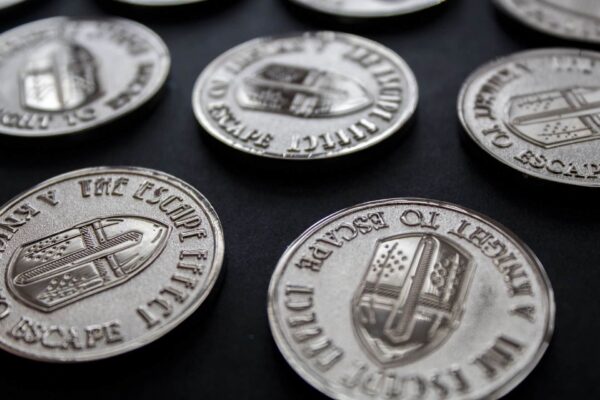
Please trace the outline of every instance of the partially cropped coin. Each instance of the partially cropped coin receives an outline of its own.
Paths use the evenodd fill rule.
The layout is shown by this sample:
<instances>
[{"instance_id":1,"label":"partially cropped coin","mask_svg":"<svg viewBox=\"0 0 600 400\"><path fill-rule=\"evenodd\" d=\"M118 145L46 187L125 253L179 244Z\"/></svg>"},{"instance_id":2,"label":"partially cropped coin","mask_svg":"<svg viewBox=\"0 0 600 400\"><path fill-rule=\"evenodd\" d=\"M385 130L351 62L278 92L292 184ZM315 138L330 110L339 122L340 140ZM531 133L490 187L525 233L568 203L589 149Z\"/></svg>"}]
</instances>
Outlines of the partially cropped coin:
<instances>
[{"instance_id":1,"label":"partially cropped coin","mask_svg":"<svg viewBox=\"0 0 600 400\"><path fill-rule=\"evenodd\" d=\"M573 49L545 49L518 53L492 62L478 69L466 82L460 95L458 105L461 121L472 139L489 154L503 163L526 174L552 181L582 186L600 186L600 92L600 53Z\"/></svg>"},{"instance_id":2,"label":"partially cropped coin","mask_svg":"<svg viewBox=\"0 0 600 400\"><path fill-rule=\"evenodd\" d=\"M0 77L3 83L0 89L0 133L27 137L59 135L80 132L104 124L133 111L152 98L164 84L170 68L170 58L168 50L162 40L154 33L136 22L120 19L85 19L59 17L37 21L0 34Z\"/></svg>"},{"instance_id":3,"label":"partially cropped coin","mask_svg":"<svg viewBox=\"0 0 600 400\"><path fill-rule=\"evenodd\" d=\"M568 39L600 43L600 2L596 0L494 0L501 9L528 26L549 34Z\"/></svg>"},{"instance_id":4,"label":"partially cropped coin","mask_svg":"<svg viewBox=\"0 0 600 400\"><path fill-rule=\"evenodd\" d=\"M134 5L145 6L175 6L196 3L204 2L206 0L114 0L121 3L125 3Z\"/></svg>"},{"instance_id":5,"label":"partially cropped coin","mask_svg":"<svg viewBox=\"0 0 600 400\"><path fill-rule=\"evenodd\" d=\"M20 3L22 3L27 0L0 0L0 9L2 9L10 7Z\"/></svg>"},{"instance_id":6,"label":"partially cropped coin","mask_svg":"<svg viewBox=\"0 0 600 400\"><path fill-rule=\"evenodd\" d=\"M489 218L455 205L423 199L391 199L362 204L333 214L307 230L287 249L277 266L270 284L268 309L272 333L279 348L291 366L309 383L332 398L341 400L404 399L438 400L443 399L496 399L507 393L524 379L540 360L548 345L553 331L555 308L552 290L544 269L536 257L518 238Z\"/></svg>"},{"instance_id":7,"label":"partially cropped coin","mask_svg":"<svg viewBox=\"0 0 600 400\"><path fill-rule=\"evenodd\" d=\"M196 190L178 179L160 172L137 168L93 168L72 172L49 180L10 201L0 211L0 347L14 354L37 360L57 362L85 361L109 357L138 348L162 336L188 317L205 299L213 287L221 269L224 251L223 234L219 219L208 201Z\"/></svg>"},{"instance_id":8,"label":"partially cropped coin","mask_svg":"<svg viewBox=\"0 0 600 400\"><path fill-rule=\"evenodd\" d=\"M293 2L318 11L343 17L360 18L386 17L411 13L443 3L446 0L292 0Z\"/></svg>"},{"instance_id":9,"label":"partially cropped coin","mask_svg":"<svg viewBox=\"0 0 600 400\"><path fill-rule=\"evenodd\" d=\"M333 157L355 152L371 146L394 134L408 121L415 111L418 99L418 88L412 72L405 62L394 52L372 41L354 35L330 32L314 32L291 36L257 39L238 46L219 57L204 70L195 85L192 102L197 119L206 130L217 139L239 150L261 156L286 159L312 159Z\"/></svg>"}]
</instances>

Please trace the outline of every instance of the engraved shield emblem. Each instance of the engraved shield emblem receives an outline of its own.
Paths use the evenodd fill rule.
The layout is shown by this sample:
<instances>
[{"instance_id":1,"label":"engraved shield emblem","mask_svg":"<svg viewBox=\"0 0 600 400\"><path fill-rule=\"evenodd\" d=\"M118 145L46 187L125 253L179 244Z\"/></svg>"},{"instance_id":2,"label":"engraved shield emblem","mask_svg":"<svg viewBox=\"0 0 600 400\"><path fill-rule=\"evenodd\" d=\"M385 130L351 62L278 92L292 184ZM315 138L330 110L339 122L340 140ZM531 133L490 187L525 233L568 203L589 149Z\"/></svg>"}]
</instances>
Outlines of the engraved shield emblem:
<instances>
[{"instance_id":1,"label":"engraved shield emblem","mask_svg":"<svg viewBox=\"0 0 600 400\"><path fill-rule=\"evenodd\" d=\"M353 320L358 337L369 354L382 365L399 365L420 358L437 348L458 326L462 317L464 304L474 270L473 262L470 255L453 243L438 235L400 235L379 241L367 270L353 300Z\"/></svg>"},{"instance_id":2,"label":"engraved shield emblem","mask_svg":"<svg viewBox=\"0 0 600 400\"><path fill-rule=\"evenodd\" d=\"M600 139L600 88L580 87L572 87L562 89L517 96L510 99L507 111L507 125L513 132L529 142L544 148L552 148L571 145L577 143Z\"/></svg>"},{"instance_id":3,"label":"engraved shield emblem","mask_svg":"<svg viewBox=\"0 0 600 400\"><path fill-rule=\"evenodd\" d=\"M306 118L322 118L339 116L349 114L363 109L371 105L373 101L367 91L359 82L339 74L315 69L279 64L269 64L251 78L245 79L236 94L237 100L241 107L259 111L277 113Z\"/></svg>"},{"instance_id":4,"label":"engraved shield emblem","mask_svg":"<svg viewBox=\"0 0 600 400\"><path fill-rule=\"evenodd\" d=\"M29 57L20 74L20 82L21 102L24 108L41 112L63 112L83 106L96 98L100 90L100 86L97 74L97 64L93 55L82 46L65 40L57 40L36 49Z\"/></svg>"},{"instance_id":5,"label":"engraved shield emblem","mask_svg":"<svg viewBox=\"0 0 600 400\"><path fill-rule=\"evenodd\" d=\"M127 216L92 220L66 230L24 245L13 255L7 271L7 280L14 295L29 305L41 311L49 312L115 286L122 284L149 266L162 251L169 235L169 228L159 222L145 218Z\"/></svg>"}]
</instances>

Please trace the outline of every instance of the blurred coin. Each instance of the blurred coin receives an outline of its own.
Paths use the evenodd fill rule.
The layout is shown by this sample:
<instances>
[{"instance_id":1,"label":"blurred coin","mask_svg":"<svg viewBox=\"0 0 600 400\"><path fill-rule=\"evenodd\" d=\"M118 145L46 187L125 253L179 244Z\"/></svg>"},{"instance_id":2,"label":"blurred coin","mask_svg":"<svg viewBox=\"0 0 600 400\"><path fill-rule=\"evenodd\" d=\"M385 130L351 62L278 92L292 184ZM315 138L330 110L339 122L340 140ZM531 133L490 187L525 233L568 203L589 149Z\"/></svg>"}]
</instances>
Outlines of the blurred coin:
<instances>
[{"instance_id":1,"label":"blurred coin","mask_svg":"<svg viewBox=\"0 0 600 400\"><path fill-rule=\"evenodd\" d=\"M343 17L360 18L387 17L411 13L440 4L446 0L292 0L293 2L318 11Z\"/></svg>"},{"instance_id":2,"label":"blurred coin","mask_svg":"<svg viewBox=\"0 0 600 400\"><path fill-rule=\"evenodd\" d=\"M332 398L348 400L397 399L496 399L507 393L529 374L545 352L553 331L555 309L552 289L542 266L533 253L509 231L488 218L458 206L436 201L416 199L391 199L362 204L333 214L309 229L288 248L278 263L270 284L268 307L271 329L277 345L290 365L310 384Z\"/></svg>"},{"instance_id":3,"label":"blurred coin","mask_svg":"<svg viewBox=\"0 0 600 400\"><path fill-rule=\"evenodd\" d=\"M466 81L459 98L458 109L461 121L472 139L489 154L503 163L526 174L552 181L582 186L600 186L600 88L600 53L573 49L545 49L518 53L492 62L480 68Z\"/></svg>"},{"instance_id":4,"label":"blurred coin","mask_svg":"<svg viewBox=\"0 0 600 400\"><path fill-rule=\"evenodd\" d=\"M65 362L88 361L120 354L145 345L167 333L197 309L211 291L222 265L224 246L221 225L215 212L207 200L196 190L178 179L156 171L137 168L93 168L72 172L49 180L12 200L0 209L0 310L0 347L17 355L42 361Z\"/></svg>"},{"instance_id":5,"label":"blurred coin","mask_svg":"<svg viewBox=\"0 0 600 400\"><path fill-rule=\"evenodd\" d=\"M377 43L354 35L330 32L312 32L299 35L257 39L243 44L221 55L204 70L195 85L192 100L196 117L204 128L217 139L239 150L265 157L303 160L333 157L355 152L374 145L398 131L414 113L418 100L417 84L410 68L397 54Z\"/></svg>"},{"instance_id":6,"label":"blurred coin","mask_svg":"<svg viewBox=\"0 0 600 400\"><path fill-rule=\"evenodd\" d=\"M0 34L0 74L3 84L0 88L0 133L27 137L59 135L85 131L116 119L138 108L154 96L164 84L169 71L170 61L168 50L162 40L153 32L136 22L120 19L85 19L59 17L33 22Z\"/></svg>"},{"instance_id":7,"label":"blurred coin","mask_svg":"<svg viewBox=\"0 0 600 400\"><path fill-rule=\"evenodd\" d=\"M114 0L121 3L125 3L134 5L145 6L174 6L190 4L195 3L203 2L206 0Z\"/></svg>"},{"instance_id":8,"label":"blurred coin","mask_svg":"<svg viewBox=\"0 0 600 400\"><path fill-rule=\"evenodd\" d=\"M0 9L10 7L17 4L22 3L27 0L0 0Z\"/></svg>"},{"instance_id":9,"label":"blurred coin","mask_svg":"<svg viewBox=\"0 0 600 400\"><path fill-rule=\"evenodd\" d=\"M496 4L503 10L520 21L533 28L549 34L568 39L600 43L600 1L596 0L495 0Z\"/></svg>"}]
</instances>

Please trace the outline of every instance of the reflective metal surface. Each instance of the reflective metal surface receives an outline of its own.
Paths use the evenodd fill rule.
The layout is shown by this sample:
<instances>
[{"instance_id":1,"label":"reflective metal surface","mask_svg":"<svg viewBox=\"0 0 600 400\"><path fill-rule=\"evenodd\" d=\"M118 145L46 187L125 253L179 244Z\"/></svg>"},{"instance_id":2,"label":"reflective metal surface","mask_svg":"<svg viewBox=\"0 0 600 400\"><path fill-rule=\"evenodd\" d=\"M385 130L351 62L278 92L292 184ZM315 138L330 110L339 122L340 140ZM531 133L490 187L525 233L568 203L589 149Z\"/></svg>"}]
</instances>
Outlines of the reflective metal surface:
<instances>
[{"instance_id":1,"label":"reflective metal surface","mask_svg":"<svg viewBox=\"0 0 600 400\"><path fill-rule=\"evenodd\" d=\"M210 64L199 77L194 88L192 102L196 116L203 128L219 140L236 149L256 155L274 158L304 160L333 157L356 152L382 141L402 128L415 111L418 100L418 88L412 71L398 55L375 42L353 35L330 32L314 32L284 37L257 39L243 44L225 53Z\"/></svg>"},{"instance_id":2,"label":"reflective metal surface","mask_svg":"<svg viewBox=\"0 0 600 400\"><path fill-rule=\"evenodd\" d=\"M207 200L197 191L178 179L156 171L136 168L94 168L72 172L49 180L12 200L0 209L0 291L3 300L0 318L0 347L18 355L42 361L71 362L100 359L138 348L162 336L191 314L205 299L215 283L222 265L224 248L222 229L217 216Z\"/></svg>"},{"instance_id":3,"label":"reflective metal surface","mask_svg":"<svg viewBox=\"0 0 600 400\"><path fill-rule=\"evenodd\" d=\"M3 84L0 88L0 133L28 137L57 135L80 132L99 126L133 111L152 98L162 87L169 73L170 61L168 50L160 38L150 30L135 22L121 19L79 19L59 17L33 22L11 30L0 35L0 74Z\"/></svg>"},{"instance_id":4,"label":"reflective metal surface","mask_svg":"<svg viewBox=\"0 0 600 400\"><path fill-rule=\"evenodd\" d=\"M545 352L553 331L555 309L552 289L542 266L533 253L515 236L497 223L472 211L447 203L418 199L391 199L362 204L331 215L308 229L286 251L278 263L270 284L268 306L270 324L276 343L290 365L311 385L334 399L496 399L507 393L528 375Z\"/></svg>"},{"instance_id":5,"label":"reflective metal surface","mask_svg":"<svg viewBox=\"0 0 600 400\"><path fill-rule=\"evenodd\" d=\"M597 157L600 150L600 59L600 53L574 49L545 49L520 53L497 60L482 67L472 74L463 87L458 104L460 118L471 138L484 150L503 163L526 174L547 180L575 185L596 187L600 185L600 162Z\"/></svg>"},{"instance_id":6,"label":"reflective metal surface","mask_svg":"<svg viewBox=\"0 0 600 400\"><path fill-rule=\"evenodd\" d=\"M560 37L568 39L600 43L600 3L596 0L493 0L505 12L529 26L540 31Z\"/></svg>"},{"instance_id":7,"label":"reflective metal surface","mask_svg":"<svg viewBox=\"0 0 600 400\"><path fill-rule=\"evenodd\" d=\"M290 0L296 3L315 10L343 17L362 18L385 17L411 13L443 3L446 0Z\"/></svg>"}]
</instances>

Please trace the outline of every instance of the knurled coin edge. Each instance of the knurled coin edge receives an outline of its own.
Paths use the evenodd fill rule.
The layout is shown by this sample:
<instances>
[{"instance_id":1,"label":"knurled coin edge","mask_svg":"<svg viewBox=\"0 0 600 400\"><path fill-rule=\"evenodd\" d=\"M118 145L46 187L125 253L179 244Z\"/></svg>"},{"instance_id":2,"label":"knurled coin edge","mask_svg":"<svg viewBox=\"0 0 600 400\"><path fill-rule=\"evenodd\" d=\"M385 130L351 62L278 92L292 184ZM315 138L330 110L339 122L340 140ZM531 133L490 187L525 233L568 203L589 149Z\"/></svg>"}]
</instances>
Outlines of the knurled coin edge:
<instances>
[{"instance_id":1,"label":"knurled coin edge","mask_svg":"<svg viewBox=\"0 0 600 400\"><path fill-rule=\"evenodd\" d=\"M215 255L210 274L204 287L204 291L198 296L190 306L186 308L168 323L128 343L107 351L88 351L80 356L72 357L54 357L20 351L6 344L3 339L0 339L0 348L12 354L32 360L53 363L70 363L85 362L104 359L126 353L144 346L162 337L182 323L201 306L212 291L218 279L223 264L225 247L223 229L220 221L216 212L208 200L196 189L180 179L166 173L147 168L122 166L118 167L94 167L77 170L56 176L41 183L20 194L4 204L0 210L0 216L17 203L35 192L47 187L78 177L101 174L115 174L122 173L152 178L164 181L187 193L203 210L209 218L210 226L214 236L214 247Z\"/></svg>"},{"instance_id":2,"label":"knurled coin edge","mask_svg":"<svg viewBox=\"0 0 600 400\"><path fill-rule=\"evenodd\" d=\"M302 161L321 159L330 159L355 153L375 145L392 136L402 129L415 114L419 101L419 90L416 78L412 70L405 60L397 53L386 46L374 41L357 35L339 32L327 31L310 31L302 33L292 33L284 35L256 38L240 44L221 54L207 65L195 82L192 93L192 105L195 116L202 128L214 138L223 143L235 149L245 153L272 159ZM387 129L388 133L384 135L380 135L375 139L367 141L351 148L333 153L327 153L314 157L288 157L244 147L220 132L212 123L204 112L201 98L203 87L223 61L244 48L255 46L261 43L270 41L303 36L311 36L328 33L338 36L346 37L366 43L370 46L375 46L393 62L398 67L405 77L409 89L406 95L408 107L396 122Z\"/></svg>"},{"instance_id":3,"label":"knurled coin edge","mask_svg":"<svg viewBox=\"0 0 600 400\"><path fill-rule=\"evenodd\" d=\"M315 388L330 397L337 400L356 400L335 392L325 380L314 374L300 362L301 356L297 355L288 343L280 327L279 319L274 306L277 301L277 287L290 258L301 245L317 231L327 224L331 223L335 220L364 209L383 206L398 205L406 206L411 204L437 207L464 214L485 224L490 225L508 237L530 262L534 269L539 275L540 280L546 291L543 301L548 307L548 318L543 339L539 346L534 358L503 385L489 394L485 398L491 400L496 400L507 394L524 380L531 373L541 360L548 347L554 332L556 308L552 286L548 276L540 261L530 248L517 237L513 232L494 220L480 213L464 207L445 202L419 198L395 198L368 202L341 210L321 220L310 227L287 248L277 264L269 285L267 308L270 328L276 345L290 366L307 382ZM464 400L481 400L476 398L465 397Z\"/></svg>"},{"instance_id":4,"label":"knurled coin edge","mask_svg":"<svg viewBox=\"0 0 600 400\"><path fill-rule=\"evenodd\" d=\"M581 56L582 55L589 55L600 59L600 52L595 51L571 48L543 48L532 50L523 51L497 58L484 64L474 71L470 75L462 86L458 98L458 115L464 129L472 140L483 150L488 154L503 164L528 176L537 179L575 186L596 188L600 187L600 183L573 181L566 178L555 178L551 176L537 173L515 164L510 163L492 151L479 139L468 122L464 111L466 106L465 102L467 93L479 76L505 63L519 60L524 57L551 54L558 52Z\"/></svg>"},{"instance_id":5,"label":"knurled coin edge","mask_svg":"<svg viewBox=\"0 0 600 400\"><path fill-rule=\"evenodd\" d=\"M166 44L158 34L148 27L138 22L129 19L117 17L91 18L71 16L58 16L33 21L15 27L4 32L0 33L0 42L3 38L3 36L11 34L20 30L24 30L39 23L50 23L54 21L111 21L128 25L133 26L137 29L143 30L153 42L153 46L159 56L158 60L161 64L160 69L160 75L157 76L157 85L144 97L138 101L134 100L124 107L107 118L101 119L90 125L78 126L71 128L66 128L49 131L25 132L0 126L0 134L9 136L31 138L60 136L78 133L88 132L112 123L121 118L130 115L149 102L158 94L165 85L170 73L171 65L171 58L169 50Z\"/></svg>"}]
</instances>

